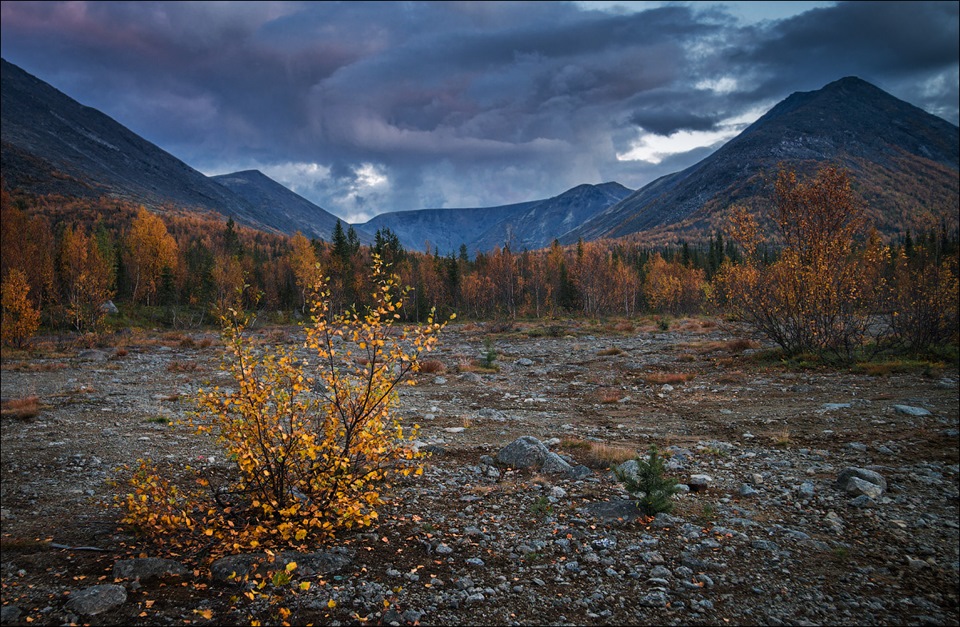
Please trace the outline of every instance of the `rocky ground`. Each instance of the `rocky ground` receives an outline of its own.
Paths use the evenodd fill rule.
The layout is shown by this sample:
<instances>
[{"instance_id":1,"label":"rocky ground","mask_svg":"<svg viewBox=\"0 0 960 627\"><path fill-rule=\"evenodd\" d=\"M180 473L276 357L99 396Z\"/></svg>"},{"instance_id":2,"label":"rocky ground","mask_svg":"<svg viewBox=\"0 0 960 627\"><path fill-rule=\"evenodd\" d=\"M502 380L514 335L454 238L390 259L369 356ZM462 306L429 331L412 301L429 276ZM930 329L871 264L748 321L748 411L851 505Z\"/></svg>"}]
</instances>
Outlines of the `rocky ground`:
<instances>
[{"instance_id":1,"label":"rocky ground","mask_svg":"<svg viewBox=\"0 0 960 627\"><path fill-rule=\"evenodd\" d=\"M447 329L435 370L404 391L399 411L405 422L421 424L420 446L431 451L423 475L393 484L377 527L344 534L336 545L279 559L298 563L293 582L310 581L310 589L294 594L288 585L273 605L267 595L250 602L226 575L246 569L258 556L240 556L212 566L161 555L117 524L118 511L109 507L116 467L150 456L175 468L209 461L214 445L168 424L191 409L189 400L200 385L218 379L219 350L212 334L158 334L121 337L110 348L3 355L2 398L6 402L36 394L40 413L24 418L5 412L2 421L2 617L4 624L228 624L252 622L306 624L953 624L960 623L958 600L958 374L955 366L876 374L834 369L799 369L758 357L757 343L740 328L707 320L686 320L662 332L654 323L455 325ZM670 515L644 518L609 469L612 460L654 444L667 455L669 472L686 486ZM525 435L530 469L507 457ZM493 351L495 372L478 371L470 362ZM294 330L263 330L266 341L292 341Z\"/></svg>"}]
</instances>

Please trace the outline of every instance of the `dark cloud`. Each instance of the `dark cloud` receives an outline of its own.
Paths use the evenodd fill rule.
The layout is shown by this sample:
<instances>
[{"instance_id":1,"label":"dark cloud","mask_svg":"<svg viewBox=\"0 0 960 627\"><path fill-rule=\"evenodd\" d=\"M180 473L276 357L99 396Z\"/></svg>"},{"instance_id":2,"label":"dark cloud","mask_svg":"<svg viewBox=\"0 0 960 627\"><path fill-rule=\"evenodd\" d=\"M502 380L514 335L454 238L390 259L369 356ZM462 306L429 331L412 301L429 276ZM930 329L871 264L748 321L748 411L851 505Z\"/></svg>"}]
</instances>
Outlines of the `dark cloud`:
<instances>
[{"instance_id":1,"label":"dark cloud","mask_svg":"<svg viewBox=\"0 0 960 627\"><path fill-rule=\"evenodd\" d=\"M795 91L816 89L845 75L856 75L957 124L958 6L955 2L912 3L856 2L812 10L778 21L742 24L722 5L669 5L640 12L587 10L571 3L511 2L372 3L256 2L208 3L8 2L2 3L2 49L4 57L88 105L96 107L196 167L211 173L257 167L311 199L351 220L383 211L431 206L486 206L550 196L580 183L617 180L633 188L692 163L709 152L708 146L665 155L658 163L620 160L646 134L726 132Z\"/></svg>"}]
</instances>

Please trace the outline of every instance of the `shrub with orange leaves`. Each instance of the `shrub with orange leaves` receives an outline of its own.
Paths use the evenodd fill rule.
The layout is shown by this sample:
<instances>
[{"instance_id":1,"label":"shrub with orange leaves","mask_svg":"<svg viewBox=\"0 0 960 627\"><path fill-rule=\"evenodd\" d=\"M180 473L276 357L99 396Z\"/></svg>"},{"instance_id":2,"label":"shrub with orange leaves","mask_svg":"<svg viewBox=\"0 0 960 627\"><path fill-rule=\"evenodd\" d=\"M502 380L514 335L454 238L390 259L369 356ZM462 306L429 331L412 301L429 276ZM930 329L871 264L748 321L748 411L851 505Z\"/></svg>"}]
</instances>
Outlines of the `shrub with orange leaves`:
<instances>
[{"instance_id":1,"label":"shrub with orange leaves","mask_svg":"<svg viewBox=\"0 0 960 627\"><path fill-rule=\"evenodd\" d=\"M760 230L755 218L743 209L734 209L731 234L744 251L745 262L737 265L725 262L715 279L716 295L739 317L756 328L790 354L804 353L829 354L848 359L868 339L872 317L878 312L879 300L876 282L886 251L873 236L863 246L857 243L865 228L863 209L856 200L845 171L827 166L810 181L799 181L793 172L782 170L777 177L774 219L782 246L778 258L766 266L759 259Z\"/></svg>"},{"instance_id":2,"label":"shrub with orange leaves","mask_svg":"<svg viewBox=\"0 0 960 627\"><path fill-rule=\"evenodd\" d=\"M234 379L234 388L201 390L192 424L199 432L216 434L236 472L229 484L214 486L206 476L196 477L203 491L178 491L143 465L129 481L132 491L126 498L126 522L185 548L211 542L225 552L261 547L301 547L330 539L340 530L371 525L377 519L377 506L381 504L380 484L391 474L422 473L410 442L417 432L407 433L392 413L399 385L415 383L407 375L419 369L421 355L436 348L443 325L431 319L409 332L396 326L402 294L396 275L388 275L379 258L374 257L374 305L364 312L352 311L329 319L329 294L321 280L314 289L312 322L306 326L303 346L312 357L306 360L294 346L255 346L245 335L248 319L233 309L224 319L225 369Z\"/></svg>"}]
</instances>

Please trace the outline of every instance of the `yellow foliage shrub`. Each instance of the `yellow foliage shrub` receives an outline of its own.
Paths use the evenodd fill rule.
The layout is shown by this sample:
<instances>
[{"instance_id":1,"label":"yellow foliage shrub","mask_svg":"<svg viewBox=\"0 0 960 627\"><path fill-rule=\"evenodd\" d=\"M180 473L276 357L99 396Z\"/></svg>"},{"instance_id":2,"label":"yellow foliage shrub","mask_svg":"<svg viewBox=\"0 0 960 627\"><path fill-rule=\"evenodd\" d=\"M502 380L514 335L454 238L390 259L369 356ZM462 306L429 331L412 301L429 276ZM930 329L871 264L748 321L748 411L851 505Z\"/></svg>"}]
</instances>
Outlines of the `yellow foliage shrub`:
<instances>
[{"instance_id":1,"label":"yellow foliage shrub","mask_svg":"<svg viewBox=\"0 0 960 627\"><path fill-rule=\"evenodd\" d=\"M329 539L341 530L372 525L381 501L380 485L390 474L422 473L410 443L416 432L406 432L391 411L397 400L397 385L414 382L407 375L419 369L421 355L434 349L443 325L430 320L410 332L395 326L402 297L395 275L388 275L378 257L374 257L374 305L363 313L354 311L329 319L329 294L320 280L314 289L311 323L305 326L306 359L296 346L255 346L245 337L247 318L233 310L224 319L225 369L234 379L234 388L201 390L193 425L198 432L216 435L235 471L231 481L221 486L198 474L196 481L204 490L185 493L152 474L145 463L129 481L133 491L125 499L127 514L123 521L157 536L172 538L183 547L212 543L222 551L272 547L300 547Z\"/></svg>"}]
</instances>

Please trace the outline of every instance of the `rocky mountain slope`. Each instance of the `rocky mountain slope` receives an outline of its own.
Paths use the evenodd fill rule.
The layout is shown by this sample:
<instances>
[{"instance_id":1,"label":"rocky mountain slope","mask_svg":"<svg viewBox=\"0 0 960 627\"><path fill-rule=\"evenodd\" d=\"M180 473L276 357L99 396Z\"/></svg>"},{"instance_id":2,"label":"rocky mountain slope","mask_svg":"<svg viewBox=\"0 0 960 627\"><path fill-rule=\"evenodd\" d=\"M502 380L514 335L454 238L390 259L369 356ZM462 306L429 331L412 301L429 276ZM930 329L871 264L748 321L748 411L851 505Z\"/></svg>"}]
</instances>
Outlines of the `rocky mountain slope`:
<instances>
[{"instance_id":1,"label":"rocky mountain slope","mask_svg":"<svg viewBox=\"0 0 960 627\"><path fill-rule=\"evenodd\" d=\"M913 226L927 213L955 212L960 194L957 175L960 164L960 128L909 104L856 77L844 78L815 91L794 93L713 154L685 170L658 179L568 233L561 241L569 244L581 238L619 237L642 232L677 233L703 232L716 226L718 218L733 204L755 204L767 201L769 190L765 177L772 177L781 163L808 174L828 161L850 170L855 188L868 204L874 221L882 231L892 232Z\"/></svg>"},{"instance_id":2,"label":"rocky mountain slope","mask_svg":"<svg viewBox=\"0 0 960 627\"><path fill-rule=\"evenodd\" d=\"M307 237L330 241L338 218L334 215L285 187L257 170L249 170L210 177L248 202L262 214L268 214L278 223L293 225ZM362 229L356 229L361 243L368 244L373 243L373 237Z\"/></svg>"}]
</instances>

